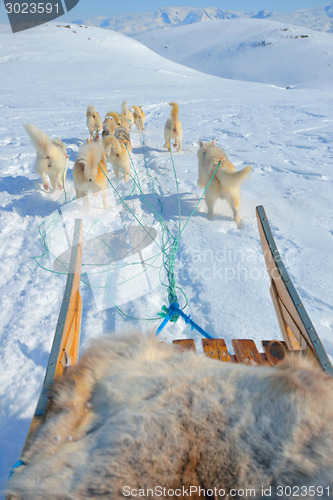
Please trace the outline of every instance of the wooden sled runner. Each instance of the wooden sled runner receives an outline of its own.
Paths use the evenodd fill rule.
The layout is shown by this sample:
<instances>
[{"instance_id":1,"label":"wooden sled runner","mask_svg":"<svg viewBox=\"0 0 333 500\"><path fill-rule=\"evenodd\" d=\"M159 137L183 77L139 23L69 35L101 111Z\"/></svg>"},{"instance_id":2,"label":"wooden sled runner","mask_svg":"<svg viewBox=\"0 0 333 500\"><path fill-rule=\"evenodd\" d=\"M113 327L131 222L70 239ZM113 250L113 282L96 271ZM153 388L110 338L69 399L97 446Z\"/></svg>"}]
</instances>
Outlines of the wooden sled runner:
<instances>
[{"instance_id":1,"label":"wooden sled runner","mask_svg":"<svg viewBox=\"0 0 333 500\"><path fill-rule=\"evenodd\" d=\"M82 255L82 220L77 220L75 224L71 257L69 267L66 286L50 354L45 377L40 395L28 434L22 452L22 457L28 448L32 438L39 427L44 421L50 408L50 402L48 396L49 390L55 379L62 376L67 366L76 363L78 359L82 308L82 302L79 290L80 286Z\"/></svg>"},{"instance_id":2,"label":"wooden sled runner","mask_svg":"<svg viewBox=\"0 0 333 500\"><path fill-rule=\"evenodd\" d=\"M261 242L271 283L271 293L283 336L284 341L274 340L262 340L262 346L263 352L260 352L254 341L247 339L232 339L234 354L230 354L223 339L206 339L202 340L204 353L212 358L227 362L235 362L260 365L264 364L275 365L283 359L289 350L300 354L305 353L313 357L328 374L333 375L333 368L322 344L308 316L283 264L274 241L264 209L261 205L256 209ZM52 404L48 398L49 389L55 379L62 376L68 365L76 363L78 356L82 303L79 291L81 272L82 248L82 222L78 220L75 224L71 258L66 287L44 382L42 390L18 466L24 465L24 456L38 427L44 422L48 412L52 410ZM195 349L194 339L175 340L174 343L185 349Z\"/></svg>"}]
</instances>

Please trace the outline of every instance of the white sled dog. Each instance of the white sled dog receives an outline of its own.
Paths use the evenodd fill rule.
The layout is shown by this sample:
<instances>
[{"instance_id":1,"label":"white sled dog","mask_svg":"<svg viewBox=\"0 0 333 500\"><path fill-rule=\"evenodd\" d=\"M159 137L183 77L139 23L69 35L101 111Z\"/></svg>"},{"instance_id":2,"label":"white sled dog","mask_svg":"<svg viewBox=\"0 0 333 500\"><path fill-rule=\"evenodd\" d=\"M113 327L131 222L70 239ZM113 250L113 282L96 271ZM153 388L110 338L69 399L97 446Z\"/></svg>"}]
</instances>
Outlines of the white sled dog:
<instances>
[{"instance_id":1,"label":"white sled dog","mask_svg":"<svg viewBox=\"0 0 333 500\"><path fill-rule=\"evenodd\" d=\"M180 151L182 147L182 140L183 132L181 123L179 119L179 106L176 102L167 103L172 107L170 118L166 122L164 130L164 136L165 142L164 146L170 151L170 140L174 139L173 147L177 148L177 151Z\"/></svg>"},{"instance_id":2,"label":"white sled dog","mask_svg":"<svg viewBox=\"0 0 333 500\"><path fill-rule=\"evenodd\" d=\"M82 147L79 152L78 157L74 165L73 172L74 184L77 198L87 197L90 190L95 194L101 194L104 208L108 208L107 191L108 187L107 170L106 160L102 142L90 142Z\"/></svg>"},{"instance_id":3,"label":"white sled dog","mask_svg":"<svg viewBox=\"0 0 333 500\"><path fill-rule=\"evenodd\" d=\"M65 146L61 139L50 139L47 134L31 124L23 124L24 127L37 151L36 155L35 170L42 178L43 186L46 191L50 189L49 180L53 189L63 189L68 166L68 160L67 151Z\"/></svg>"},{"instance_id":4,"label":"white sled dog","mask_svg":"<svg viewBox=\"0 0 333 500\"><path fill-rule=\"evenodd\" d=\"M87 126L90 134L90 138L91 140L96 139L96 141L99 137L98 135L103 126L102 120L99 114L96 110L94 106L90 105L91 106L88 106L86 114L87 118Z\"/></svg>"},{"instance_id":5,"label":"white sled dog","mask_svg":"<svg viewBox=\"0 0 333 500\"><path fill-rule=\"evenodd\" d=\"M218 198L224 199L228 202L233 212L233 217L239 229L242 225L239 213L240 201L240 186L249 175L252 170L251 166L247 166L240 171L236 171L234 166L228 159L227 155L221 148L217 147L215 139L212 143L199 141L199 149L197 153L198 161L198 188L207 188L205 195L205 201L207 206L209 219L214 218L214 205Z\"/></svg>"},{"instance_id":6,"label":"white sled dog","mask_svg":"<svg viewBox=\"0 0 333 500\"><path fill-rule=\"evenodd\" d=\"M54 408L22 458L24 465L16 469L9 482L8 491L17 500L47 500L70 499L121 500L138 496L153 498L206 498L202 491L214 488L220 493L214 498L245 498L235 492L252 490L251 497L266 499L262 491L269 491L269 499L289 499L288 491L302 491L302 498L310 499L316 491L325 493L320 498L332 498L333 478L333 379L301 357L287 360L274 367L226 363L189 351L178 351L152 337L135 334L127 335L123 332L97 340L76 365L68 367L62 379L55 383L51 395ZM155 487L166 488L164 496Z\"/></svg>"}]
</instances>

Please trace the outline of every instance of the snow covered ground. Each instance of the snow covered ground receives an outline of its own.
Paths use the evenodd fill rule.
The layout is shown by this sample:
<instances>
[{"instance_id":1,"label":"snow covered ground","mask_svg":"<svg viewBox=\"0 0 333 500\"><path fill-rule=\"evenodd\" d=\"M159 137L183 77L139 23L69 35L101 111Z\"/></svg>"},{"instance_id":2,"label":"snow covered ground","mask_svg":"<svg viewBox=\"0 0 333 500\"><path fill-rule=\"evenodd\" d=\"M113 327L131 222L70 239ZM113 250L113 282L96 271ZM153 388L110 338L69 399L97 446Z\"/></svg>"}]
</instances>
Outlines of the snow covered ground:
<instances>
[{"instance_id":1,"label":"snow covered ground","mask_svg":"<svg viewBox=\"0 0 333 500\"><path fill-rule=\"evenodd\" d=\"M74 205L64 205L65 196L63 192L45 193L32 167L35 153L21 123L32 123L54 137L61 137L67 146L70 164L66 186L66 201L75 197L72 169L78 150L88 135L85 114L88 104L94 104L103 117L111 109L119 110L122 101L142 105L147 117L145 133L141 136L136 130L132 133L133 160L144 196L134 184L116 180L110 171L112 182L140 221L161 233L161 226L153 209L161 211L170 232L177 236L180 221L183 228L203 192L196 185L198 140L218 140L238 169L248 164L253 167L253 173L243 186L241 209L244 226L239 231L231 218L231 211L224 201L217 203L215 220L207 220L205 204L202 200L181 236L176 265L177 284L187 296L189 304L185 311L213 336L225 338L230 351L232 338L279 338L280 334L269 293L269 285L259 240L255 216L255 205L264 204L280 252L329 355L333 357L333 303L332 284L333 204L332 141L333 135L332 76L326 67L326 51L332 54L333 38L300 39L296 54L304 63L297 67L298 81L294 80L295 68L276 55L275 62L281 73L290 72L287 80L267 82L265 64L271 64L271 53L263 47L257 65L253 51L250 58L235 58L233 72L240 80L209 75L163 58L133 39L98 28L52 24L13 35L5 25L0 31L1 58L0 177L1 290L0 383L0 488L4 487L10 467L18 459L41 388L65 284L65 275L53 273L52 263L46 256L36 260L49 270L42 269L33 259L46 253L40 233L47 227L48 241L62 233L57 210L61 207L68 213ZM95 302L92 288L83 282L82 348L92 339L103 332L134 327L147 330L160 322L129 320ZM179 101L184 134L183 151L172 156L164 149L163 128L170 111L167 102ZM154 291L120 307L127 315L154 318L167 302L166 288L160 284ZM104 213L97 197L92 199L85 237L103 230L112 221L114 205L110 191L111 208ZM162 330L161 339L170 342L175 338L194 336L198 344L200 338L180 320ZM240 73L257 68L255 82L241 81ZM290 56L298 40L290 39ZM173 163L177 174L179 197L173 171ZM309 51L309 42L318 48ZM186 303L179 292L180 305ZM287 90L286 81L294 87Z\"/></svg>"},{"instance_id":2,"label":"snow covered ground","mask_svg":"<svg viewBox=\"0 0 333 500\"><path fill-rule=\"evenodd\" d=\"M265 83L270 83L280 86L308 85L330 88L333 78L333 62L332 35L297 26L266 20L250 19L221 20L213 23L199 23L148 32L138 37L140 41L161 55L177 62L216 76L227 78Z\"/></svg>"}]
</instances>

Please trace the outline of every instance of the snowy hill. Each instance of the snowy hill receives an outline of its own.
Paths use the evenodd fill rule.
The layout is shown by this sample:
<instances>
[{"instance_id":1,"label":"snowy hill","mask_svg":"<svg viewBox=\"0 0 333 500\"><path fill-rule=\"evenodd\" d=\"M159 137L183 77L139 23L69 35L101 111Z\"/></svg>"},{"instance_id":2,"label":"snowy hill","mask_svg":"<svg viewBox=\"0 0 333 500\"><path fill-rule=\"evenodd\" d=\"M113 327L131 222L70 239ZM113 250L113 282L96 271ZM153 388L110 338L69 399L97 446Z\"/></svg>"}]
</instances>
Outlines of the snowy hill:
<instances>
[{"instance_id":1,"label":"snowy hill","mask_svg":"<svg viewBox=\"0 0 333 500\"><path fill-rule=\"evenodd\" d=\"M61 213L74 218L75 207L72 169L79 149L88 136L85 113L88 104L94 104L103 117L110 110L119 110L124 98L131 105L142 105L147 117L144 134L132 133L132 160L140 183L118 181L110 170L109 174L114 186L141 223L152 227L166 239L167 229L175 236L194 213L181 235L176 262L176 282L188 299L187 313L214 336L224 337L231 352L231 338L254 338L259 345L262 338L279 338L280 334L269 292L269 284L260 245L255 217L255 205L264 205L283 259L329 355L333 356L332 238L333 218L332 126L333 118L332 93L329 78L323 46L332 54L326 38L289 39L298 49L302 85L290 90L269 84L227 79L206 74L163 58L139 42L122 34L94 27L66 26L53 23L13 36L8 26L0 29L1 56L0 177L0 281L1 312L0 389L0 487L4 487L10 467L19 457L41 387L61 303L66 276L55 273L54 260L59 254L46 254L46 247L63 234ZM242 188L241 215L245 226L239 231L231 217L231 210L224 201L217 202L215 219L210 221L197 184L197 152L199 139L210 141L215 138L238 169L251 164L253 172ZM53 137L61 137L67 147L69 163L65 192L45 192L33 168L35 152L21 123L32 123ZM82 347L101 333L131 327L149 330L161 322L126 318L112 309L102 307L85 275L81 287L83 299ZM160 283L150 293L119 306L126 315L135 318L155 319L167 301L166 288ZM126 217L126 211L110 185L110 210L103 211L99 198L93 198L85 220L85 238L110 225L115 207ZM169 101L178 101L184 133L183 152L171 154L164 148L163 127L170 113ZM175 338L194 337L198 344L200 337L181 321L167 326L160 337L169 343ZM295 70L277 53L275 63L287 82L294 83ZM268 74L265 65L271 68L272 46L262 46L260 74ZM254 40L278 42L283 32L266 31L264 20L262 36L252 34ZM241 57L235 60L233 70L239 76L244 63ZM183 294L179 292L181 307L186 304ZM217 52L212 54L217 66L220 62ZM235 37L233 43L239 46L244 41ZM162 232L160 216L166 223ZM310 48L318 43L318 51ZM131 288L138 290L140 283ZM292 27L290 35L297 33Z\"/></svg>"},{"instance_id":2,"label":"snowy hill","mask_svg":"<svg viewBox=\"0 0 333 500\"><path fill-rule=\"evenodd\" d=\"M227 78L275 84L279 86L312 85L324 85L331 86L333 79L333 41L331 35L267 20L247 19L222 20L214 23L199 23L173 28L148 32L137 38L162 56L207 73Z\"/></svg>"},{"instance_id":3,"label":"snowy hill","mask_svg":"<svg viewBox=\"0 0 333 500\"><path fill-rule=\"evenodd\" d=\"M127 35L135 37L148 31L203 22L216 21L224 19L263 19L302 26L310 29L327 32L333 32L333 3L329 5L313 9L303 9L288 13L278 12L261 11L248 13L220 9L215 7L205 8L177 7L163 8L156 11L145 13L139 13L109 17L98 17L91 19L73 21L79 24L83 24L105 28L121 32Z\"/></svg>"}]
</instances>

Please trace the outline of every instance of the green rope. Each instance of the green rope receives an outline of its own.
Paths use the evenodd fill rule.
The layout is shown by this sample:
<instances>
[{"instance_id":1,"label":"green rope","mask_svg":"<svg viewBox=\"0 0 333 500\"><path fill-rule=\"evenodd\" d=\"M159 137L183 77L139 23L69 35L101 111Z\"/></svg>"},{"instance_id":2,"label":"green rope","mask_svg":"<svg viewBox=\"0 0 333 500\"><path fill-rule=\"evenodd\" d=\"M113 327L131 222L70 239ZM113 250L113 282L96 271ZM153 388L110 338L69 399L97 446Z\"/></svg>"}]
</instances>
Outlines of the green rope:
<instances>
[{"instance_id":1,"label":"green rope","mask_svg":"<svg viewBox=\"0 0 333 500\"><path fill-rule=\"evenodd\" d=\"M155 183L153 178L147 165L145 156L144 152L144 148L146 147L143 134L142 132L141 139L141 145L143 153L143 159L145 168L150 180L154 191L157 197L158 202L159 202L161 212L161 216L162 218L163 210L163 206L161 201L157 193L157 191L155 187Z\"/></svg>"},{"instance_id":2,"label":"green rope","mask_svg":"<svg viewBox=\"0 0 333 500\"><path fill-rule=\"evenodd\" d=\"M156 189L154 180L147 164L144 151L145 146L143 134L142 133L141 142L143 153L144 165L154 192L160 205L160 213L155 209L149 201L142 189L139 176L137 172L131 155L126 145L125 146L130 159L134 176L130 173L129 175L133 181L134 187L130 194L124 199L100 164L98 164L103 174L117 196L120 202L132 216L142 229L151 237L151 235L135 214L127 202L128 198L132 195L136 188L138 188L140 198L153 213L158 220L161 226L162 236L162 245L155 241L159 248L163 257L163 267L166 273L167 283L164 283L161 276L162 270L162 266L160 269L160 282L167 290L168 299L169 305L178 301L177 292L181 293L186 304L180 309L185 309L188 304L188 300L185 293L176 283L176 277L175 268L180 238L185 229L192 218L199 204L203 198L216 173L220 163L217 166L210 180L189 217L182 227L181 222L181 210L179 186L176 169L170 145L170 153L173 171L176 184L178 202L179 224L177 235L173 235L163 217L163 206ZM38 231L42 239L45 252L39 257L33 258L38 265L43 269L48 270L40 264L37 259L41 259L48 254L63 265L66 272L50 271L56 274L67 274L66 264L62 262L55 256L51 254L47 244L47 236L50 230L53 232L59 219L59 214L56 215L45 221L39 226ZM164 305L161 312L154 318L139 318L128 315L115 304L113 304L117 311L126 319L153 321L168 314L168 308ZM149 261L158 256L158 254L144 261L145 268L130 279L117 284L117 286L132 280L141 275L149 268L157 268ZM108 269L106 285L100 288L106 288L106 292L109 296L108 288L108 283L111 273L111 262ZM174 314L171 319L174 323L179 318L179 314ZM101 237L97 236L111 251L112 249ZM93 236L93 227L97 221L90 228L89 233ZM65 192L65 204L71 203L74 199L68 202ZM169 133L169 139L171 140L172 121ZM89 286L87 282L81 278L82 282ZM123 267L118 263L118 268ZM122 266L130 265L126 263Z\"/></svg>"},{"instance_id":3,"label":"green rope","mask_svg":"<svg viewBox=\"0 0 333 500\"><path fill-rule=\"evenodd\" d=\"M169 149L172 163L175 180L176 184L177 196L178 202L179 222L179 232L181 229L181 211L180 200L179 187L177 175L172 153L171 146L171 132L173 124L172 120L169 132Z\"/></svg>"}]
</instances>

